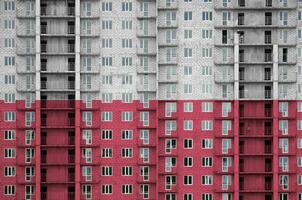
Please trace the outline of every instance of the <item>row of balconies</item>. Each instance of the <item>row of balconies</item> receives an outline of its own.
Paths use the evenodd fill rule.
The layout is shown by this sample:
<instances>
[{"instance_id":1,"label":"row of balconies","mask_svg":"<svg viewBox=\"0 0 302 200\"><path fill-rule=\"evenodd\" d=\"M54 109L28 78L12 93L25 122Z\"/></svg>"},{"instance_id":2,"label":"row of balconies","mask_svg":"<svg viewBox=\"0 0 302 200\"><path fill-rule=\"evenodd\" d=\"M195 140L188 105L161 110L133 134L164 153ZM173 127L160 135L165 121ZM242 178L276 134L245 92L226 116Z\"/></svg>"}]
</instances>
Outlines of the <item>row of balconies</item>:
<instances>
[{"instance_id":1,"label":"row of balconies","mask_svg":"<svg viewBox=\"0 0 302 200\"><path fill-rule=\"evenodd\" d=\"M273 75L266 73L268 74L257 74L260 76L256 77L251 77L250 74L239 74L239 82L246 83L262 83L271 82L273 81L272 76ZM214 76L215 80L217 83L221 83L234 82L234 78L233 74L224 75L220 73L215 73ZM283 75L279 75L279 77L278 81L280 82L289 83L293 83L297 81L297 76L296 72L292 72L292 73L287 74L285 78Z\"/></svg>"},{"instance_id":2,"label":"row of balconies","mask_svg":"<svg viewBox=\"0 0 302 200\"><path fill-rule=\"evenodd\" d=\"M239 10L248 10L252 9L259 10L268 10L281 9L285 10L292 9L296 9L296 1L292 0L285 1L283 2L276 0L256 0L252 1L244 0L235 0L231 1L219 1L215 2L214 7L215 9L220 10L232 9Z\"/></svg>"}]
</instances>

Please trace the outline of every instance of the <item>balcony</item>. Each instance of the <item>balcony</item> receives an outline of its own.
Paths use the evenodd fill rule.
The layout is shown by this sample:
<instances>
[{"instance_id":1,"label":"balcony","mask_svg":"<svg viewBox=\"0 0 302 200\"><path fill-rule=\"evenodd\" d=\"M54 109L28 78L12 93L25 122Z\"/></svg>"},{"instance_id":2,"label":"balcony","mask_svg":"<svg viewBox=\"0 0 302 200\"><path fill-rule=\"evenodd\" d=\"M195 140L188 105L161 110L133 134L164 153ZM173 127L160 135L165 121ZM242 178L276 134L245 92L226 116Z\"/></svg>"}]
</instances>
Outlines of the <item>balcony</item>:
<instances>
[{"instance_id":1,"label":"balcony","mask_svg":"<svg viewBox=\"0 0 302 200\"><path fill-rule=\"evenodd\" d=\"M137 36L140 37L156 37L155 28L153 30L152 27L150 27L143 29L139 29L138 27L137 32Z\"/></svg>"},{"instance_id":2,"label":"balcony","mask_svg":"<svg viewBox=\"0 0 302 200\"><path fill-rule=\"evenodd\" d=\"M59 91L74 90L75 88L75 81L63 81L53 82L55 81L49 82L45 81L41 81L41 90L54 91Z\"/></svg>"},{"instance_id":3,"label":"balcony","mask_svg":"<svg viewBox=\"0 0 302 200\"><path fill-rule=\"evenodd\" d=\"M155 4L149 4L149 9L146 11L142 11L139 9L137 10L136 17L139 19L145 19L156 18L156 11Z\"/></svg>"},{"instance_id":4,"label":"balcony","mask_svg":"<svg viewBox=\"0 0 302 200\"><path fill-rule=\"evenodd\" d=\"M59 10L62 12L57 12L56 10L49 8L46 7L48 6L43 6L43 4L41 4L40 12L41 18L67 18L74 17L75 15L75 7L65 7L65 9Z\"/></svg>"},{"instance_id":5,"label":"balcony","mask_svg":"<svg viewBox=\"0 0 302 200\"><path fill-rule=\"evenodd\" d=\"M178 77L177 75L165 74L161 74L159 77L159 83L177 83L178 81Z\"/></svg>"},{"instance_id":6,"label":"balcony","mask_svg":"<svg viewBox=\"0 0 302 200\"><path fill-rule=\"evenodd\" d=\"M166 65L177 65L178 63L178 56L175 54L167 55L169 54L161 54L159 57L159 64Z\"/></svg>"},{"instance_id":7,"label":"balcony","mask_svg":"<svg viewBox=\"0 0 302 200\"><path fill-rule=\"evenodd\" d=\"M158 9L161 10L173 10L178 9L178 0L173 0L175 1L169 0L165 1L159 1L158 4Z\"/></svg>"},{"instance_id":8,"label":"balcony","mask_svg":"<svg viewBox=\"0 0 302 200\"><path fill-rule=\"evenodd\" d=\"M67 36L74 35L75 33L75 26L73 25L66 26L60 29L56 29L51 27L52 26L42 25L41 26L41 36Z\"/></svg>"},{"instance_id":9,"label":"balcony","mask_svg":"<svg viewBox=\"0 0 302 200\"><path fill-rule=\"evenodd\" d=\"M61 45L59 45L56 47L52 45L42 44L41 45L41 54L54 55L62 55L60 54L67 55L65 54L70 55L71 53L71 55L75 53L75 44Z\"/></svg>"},{"instance_id":10,"label":"balcony","mask_svg":"<svg viewBox=\"0 0 302 200\"><path fill-rule=\"evenodd\" d=\"M177 20L172 20L160 19L158 22L158 28L176 28L178 27L178 23Z\"/></svg>"}]
</instances>

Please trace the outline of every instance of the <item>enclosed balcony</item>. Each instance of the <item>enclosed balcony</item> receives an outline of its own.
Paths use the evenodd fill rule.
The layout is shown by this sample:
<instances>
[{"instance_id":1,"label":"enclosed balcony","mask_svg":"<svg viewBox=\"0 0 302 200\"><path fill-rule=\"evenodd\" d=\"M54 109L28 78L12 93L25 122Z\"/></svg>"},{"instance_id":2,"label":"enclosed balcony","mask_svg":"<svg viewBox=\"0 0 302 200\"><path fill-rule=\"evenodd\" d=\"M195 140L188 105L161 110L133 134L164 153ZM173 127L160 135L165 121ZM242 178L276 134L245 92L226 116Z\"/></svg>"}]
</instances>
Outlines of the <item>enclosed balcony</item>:
<instances>
[{"instance_id":1,"label":"enclosed balcony","mask_svg":"<svg viewBox=\"0 0 302 200\"><path fill-rule=\"evenodd\" d=\"M52 55L65 55L74 54L75 52L75 41L73 40L68 40L66 44L66 41L65 44L59 43L54 43L48 42L50 43L49 45L47 40L41 40L41 54Z\"/></svg>"},{"instance_id":2,"label":"enclosed balcony","mask_svg":"<svg viewBox=\"0 0 302 200\"><path fill-rule=\"evenodd\" d=\"M173 10L178 9L178 0L168 0L164 1L159 1L158 4L158 9L161 10Z\"/></svg>"},{"instance_id":3,"label":"enclosed balcony","mask_svg":"<svg viewBox=\"0 0 302 200\"><path fill-rule=\"evenodd\" d=\"M55 23L57 24L55 26L52 21L42 21L41 24L40 29L41 27L41 36L67 36L74 35L75 33L75 22L73 21L63 22L65 21L60 22L60 21ZM59 29L58 27L59 25Z\"/></svg>"},{"instance_id":4,"label":"enclosed balcony","mask_svg":"<svg viewBox=\"0 0 302 200\"><path fill-rule=\"evenodd\" d=\"M63 2L58 2L56 6L52 6L53 2L51 3L41 3L40 8L41 19L42 18L67 18L74 17L75 15L75 4L72 2L67 2L69 3ZM59 7L62 9L55 9Z\"/></svg>"}]
</instances>

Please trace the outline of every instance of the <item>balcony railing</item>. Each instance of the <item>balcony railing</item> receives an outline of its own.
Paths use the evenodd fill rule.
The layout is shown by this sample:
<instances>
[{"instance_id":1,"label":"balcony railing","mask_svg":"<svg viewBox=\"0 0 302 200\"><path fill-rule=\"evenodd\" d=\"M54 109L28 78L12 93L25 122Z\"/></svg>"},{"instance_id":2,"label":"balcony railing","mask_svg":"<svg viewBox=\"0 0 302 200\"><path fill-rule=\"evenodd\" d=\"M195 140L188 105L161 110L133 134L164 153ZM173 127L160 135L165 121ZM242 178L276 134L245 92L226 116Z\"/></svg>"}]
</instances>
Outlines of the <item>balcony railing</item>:
<instances>
[{"instance_id":1,"label":"balcony railing","mask_svg":"<svg viewBox=\"0 0 302 200\"><path fill-rule=\"evenodd\" d=\"M59 17L66 16L75 16L75 8L73 7L67 7L65 11L61 13L58 13L53 10L49 9L48 8L43 6L42 8L41 6L40 12L42 17L45 16Z\"/></svg>"},{"instance_id":2,"label":"balcony railing","mask_svg":"<svg viewBox=\"0 0 302 200\"><path fill-rule=\"evenodd\" d=\"M41 53L50 53L54 54L69 53L74 53L75 51L75 44L61 45L59 45L55 47L56 46L52 46L45 44L41 44Z\"/></svg>"}]
</instances>

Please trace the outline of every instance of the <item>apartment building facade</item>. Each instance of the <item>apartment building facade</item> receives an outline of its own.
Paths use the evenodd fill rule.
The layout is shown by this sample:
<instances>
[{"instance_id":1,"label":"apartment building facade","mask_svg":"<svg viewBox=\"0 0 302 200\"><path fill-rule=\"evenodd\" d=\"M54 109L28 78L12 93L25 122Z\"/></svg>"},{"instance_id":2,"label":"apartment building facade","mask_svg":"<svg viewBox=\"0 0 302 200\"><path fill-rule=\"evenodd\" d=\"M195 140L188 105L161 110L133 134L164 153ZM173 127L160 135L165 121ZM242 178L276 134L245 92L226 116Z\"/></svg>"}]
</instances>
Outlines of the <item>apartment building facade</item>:
<instances>
[{"instance_id":1,"label":"apartment building facade","mask_svg":"<svg viewBox=\"0 0 302 200\"><path fill-rule=\"evenodd\" d=\"M2 0L0 4L0 56L0 100L0 200L87 200L91 199L112 200L120 199L185 200L302 200L302 13L302 1L297 0L49 0Z\"/></svg>"}]
</instances>

